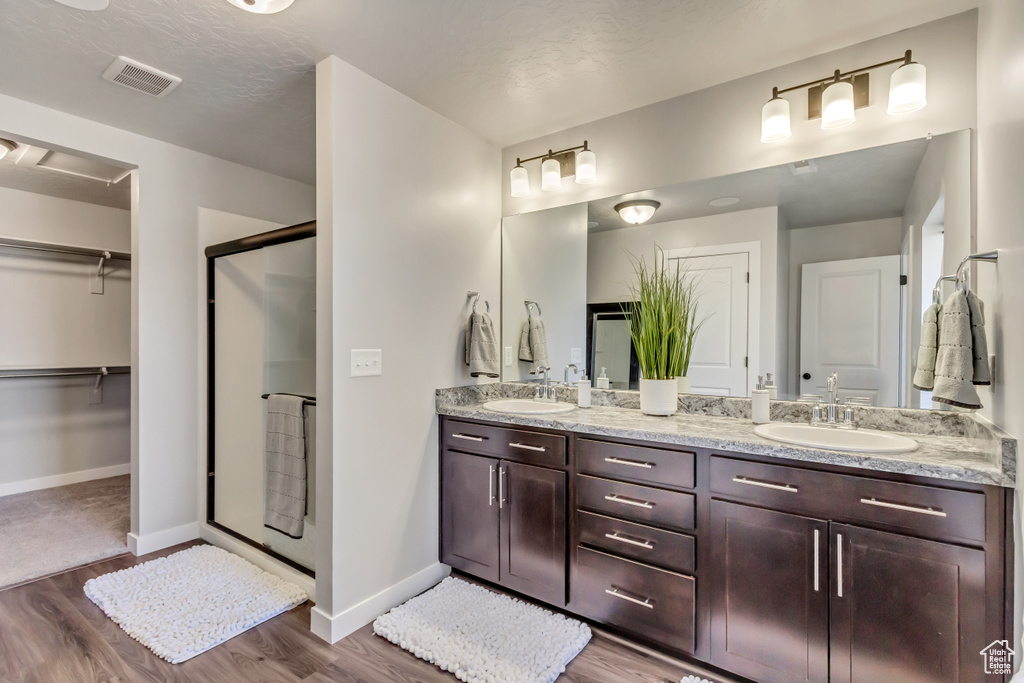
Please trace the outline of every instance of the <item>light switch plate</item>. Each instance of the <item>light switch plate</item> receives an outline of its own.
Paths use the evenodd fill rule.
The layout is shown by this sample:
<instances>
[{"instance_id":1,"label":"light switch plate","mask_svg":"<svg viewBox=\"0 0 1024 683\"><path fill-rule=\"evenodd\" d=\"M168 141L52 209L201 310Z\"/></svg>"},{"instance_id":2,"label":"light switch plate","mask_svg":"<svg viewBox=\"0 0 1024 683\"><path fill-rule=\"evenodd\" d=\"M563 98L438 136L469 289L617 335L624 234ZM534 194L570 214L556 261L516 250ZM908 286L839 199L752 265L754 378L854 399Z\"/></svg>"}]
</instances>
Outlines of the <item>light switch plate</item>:
<instances>
[{"instance_id":1,"label":"light switch plate","mask_svg":"<svg viewBox=\"0 0 1024 683\"><path fill-rule=\"evenodd\" d=\"M382 350L378 349L351 349L351 377L378 376L382 374Z\"/></svg>"},{"instance_id":2,"label":"light switch plate","mask_svg":"<svg viewBox=\"0 0 1024 683\"><path fill-rule=\"evenodd\" d=\"M514 360L513 351L513 347L507 345L504 349L504 367L512 367Z\"/></svg>"},{"instance_id":3,"label":"light switch plate","mask_svg":"<svg viewBox=\"0 0 1024 683\"><path fill-rule=\"evenodd\" d=\"M582 362L582 349L578 347L572 347L570 354L570 363L577 364Z\"/></svg>"}]
</instances>

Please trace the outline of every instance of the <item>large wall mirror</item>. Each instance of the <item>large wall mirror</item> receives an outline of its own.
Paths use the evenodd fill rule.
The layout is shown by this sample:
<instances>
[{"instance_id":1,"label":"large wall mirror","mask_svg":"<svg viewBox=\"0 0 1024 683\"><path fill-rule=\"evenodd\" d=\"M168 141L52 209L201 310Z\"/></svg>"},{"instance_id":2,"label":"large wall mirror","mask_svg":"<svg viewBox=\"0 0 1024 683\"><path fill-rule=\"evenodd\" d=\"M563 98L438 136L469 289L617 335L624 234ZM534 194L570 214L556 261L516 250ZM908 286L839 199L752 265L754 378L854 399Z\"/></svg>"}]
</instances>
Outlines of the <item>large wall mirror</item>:
<instances>
[{"instance_id":1,"label":"large wall mirror","mask_svg":"<svg viewBox=\"0 0 1024 683\"><path fill-rule=\"evenodd\" d=\"M955 272L960 260L974 249L971 167L971 130L952 133L503 218L502 305L503 380L536 379L528 345L531 317L543 320L551 376L561 380L564 367L573 362L595 379L604 367L611 389L634 389L638 378L621 303L629 300L633 256L653 257L655 248L699 278L701 311L710 316L696 339L689 374L692 393L748 397L759 375L773 373L781 399L824 393L826 376L838 372L841 397L862 397L874 405L931 408L931 397L911 386L922 315L941 276ZM652 219L640 225L626 224L613 207L629 199L653 199L661 204Z\"/></svg>"}]
</instances>

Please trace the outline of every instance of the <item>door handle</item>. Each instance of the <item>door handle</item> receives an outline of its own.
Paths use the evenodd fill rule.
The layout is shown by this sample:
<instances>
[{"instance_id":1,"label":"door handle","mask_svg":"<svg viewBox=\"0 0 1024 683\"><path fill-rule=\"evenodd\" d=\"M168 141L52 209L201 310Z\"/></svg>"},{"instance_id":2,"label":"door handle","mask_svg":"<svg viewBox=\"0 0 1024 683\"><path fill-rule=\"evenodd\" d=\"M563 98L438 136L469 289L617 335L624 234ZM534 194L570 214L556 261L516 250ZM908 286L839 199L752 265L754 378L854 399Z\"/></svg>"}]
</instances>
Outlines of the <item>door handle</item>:
<instances>
[{"instance_id":1,"label":"door handle","mask_svg":"<svg viewBox=\"0 0 1024 683\"><path fill-rule=\"evenodd\" d=\"M843 596L843 569L842 546L842 534L837 534L837 597L842 598Z\"/></svg>"},{"instance_id":2,"label":"door handle","mask_svg":"<svg viewBox=\"0 0 1024 683\"><path fill-rule=\"evenodd\" d=\"M810 380L812 376L811 375L811 374L806 372L802 374L802 378L805 380Z\"/></svg>"},{"instance_id":3,"label":"door handle","mask_svg":"<svg viewBox=\"0 0 1024 683\"><path fill-rule=\"evenodd\" d=\"M499 475L498 479L499 485L499 509L503 509L504 497L504 487L503 483L505 470L504 468L499 466L499 470L498 471Z\"/></svg>"},{"instance_id":4,"label":"door handle","mask_svg":"<svg viewBox=\"0 0 1024 683\"><path fill-rule=\"evenodd\" d=\"M815 592L819 592L819 583L820 551L819 547L820 543L820 531L815 528L813 536L814 555L813 582L813 589Z\"/></svg>"},{"instance_id":5,"label":"door handle","mask_svg":"<svg viewBox=\"0 0 1024 683\"><path fill-rule=\"evenodd\" d=\"M494 501L493 491L494 467L489 465L489 506L493 506L493 499Z\"/></svg>"}]
</instances>

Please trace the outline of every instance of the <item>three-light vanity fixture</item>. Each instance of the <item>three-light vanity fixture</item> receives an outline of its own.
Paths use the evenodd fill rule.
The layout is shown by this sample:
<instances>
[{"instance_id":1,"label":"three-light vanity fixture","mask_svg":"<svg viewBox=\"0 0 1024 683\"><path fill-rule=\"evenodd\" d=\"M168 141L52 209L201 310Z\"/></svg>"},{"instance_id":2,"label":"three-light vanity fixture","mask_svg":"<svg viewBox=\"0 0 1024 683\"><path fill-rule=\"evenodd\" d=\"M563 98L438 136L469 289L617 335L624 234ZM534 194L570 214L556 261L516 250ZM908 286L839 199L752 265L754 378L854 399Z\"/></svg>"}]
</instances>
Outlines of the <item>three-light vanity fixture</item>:
<instances>
[{"instance_id":1,"label":"three-light vanity fixture","mask_svg":"<svg viewBox=\"0 0 1024 683\"><path fill-rule=\"evenodd\" d=\"M903 57L844 72L837 69L832 76L783 89L773 88L772 99L762 108L762 142L772 142L789 138L791 134L789 102L781 97L783 93L808 88L808 120L820 118L822 129L838 128L855 122L855 109L869 106L869 71L898 63L902 63L891 76L887 112L891 115L904 114L920 110L926 106L926 68L912 60L912 50L907 50Z\"/></svg>"},{"instance_id":2,"label":"three-light vanity fixture","mask_svg":"<svg viewBox=\"0 0 1024 683\"><path fill-rule=\"evenodd\" d=\"M588 148L588 143L585 139L582 145L555 151L549 149L547 153L524 159L517 158L517 163L510 173L511 197L527 197L530 193L529 173L522 164L541 159L541 190L552 191L561 188L561 178L574 175L577 184L590 184L596 180L596 155Z\"/></svg>"}]
</instances>

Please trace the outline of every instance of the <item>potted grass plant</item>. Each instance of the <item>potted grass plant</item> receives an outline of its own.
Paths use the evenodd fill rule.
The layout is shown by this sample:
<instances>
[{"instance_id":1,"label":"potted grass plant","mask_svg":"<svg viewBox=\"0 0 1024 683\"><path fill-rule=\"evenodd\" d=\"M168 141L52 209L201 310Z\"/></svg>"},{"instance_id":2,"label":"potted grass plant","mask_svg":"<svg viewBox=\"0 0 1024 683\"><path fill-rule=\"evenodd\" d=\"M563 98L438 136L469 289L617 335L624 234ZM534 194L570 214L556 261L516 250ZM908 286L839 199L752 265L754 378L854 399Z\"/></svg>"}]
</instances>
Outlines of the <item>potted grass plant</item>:
<instances>
[{"instance_id":1,"label":"potted grass plant","mask_svg":"<svg viewBox=\"0 0 1024 683\"><path fill-rule=\"evenodd\" d=\"M654 262L649 264L643 257L631 257L634 266L635 280L630 286L631 301L624 304L623 308L629 320L631 337L641 371L640 388L641 409L645 414L665 416L675 413L678 407L679 377L686 377L695 338L703 321L698 319L698 291L692 278L687 278L685 270L667 262L662 249L655 247Z\"/></svg>"}]
</instances>

